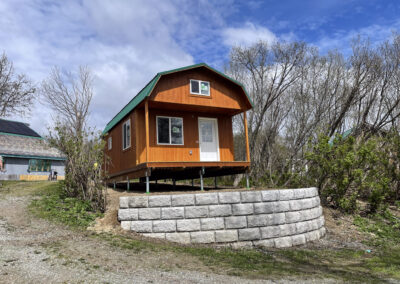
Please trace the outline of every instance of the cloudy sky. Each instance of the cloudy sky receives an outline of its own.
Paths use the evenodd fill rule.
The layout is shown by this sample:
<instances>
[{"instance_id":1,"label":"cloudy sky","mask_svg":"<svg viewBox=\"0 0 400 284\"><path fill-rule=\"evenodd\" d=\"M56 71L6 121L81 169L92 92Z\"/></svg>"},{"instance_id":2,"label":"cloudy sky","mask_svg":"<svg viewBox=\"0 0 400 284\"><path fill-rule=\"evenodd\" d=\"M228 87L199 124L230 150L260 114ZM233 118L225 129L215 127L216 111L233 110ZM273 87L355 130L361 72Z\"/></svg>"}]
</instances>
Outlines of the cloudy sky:
<instances>
[{"instance_id":1,"label":"cloudy sky","mask_svg":"<svg viewBox=\"0 0 400 284\"><path fill-rule=\"evenodd\" d=\"M79 65L87 65L93 73L95 94L91 110L91 124L101 130L112 117L158 72L195 63L204 62L218 69L222 69L229 56L230 48L234 45L249 45L260 39L268 41L283 40L287 41L302 40L319 47L322 53L334 48L348 54L350 41L357 33L369 37L372 42L379 42L389 37L394 30L400 31L400 1L372 0L292 0L240 1L204 0L194 1L168 0L118 1L92 0L60 1L38 0L0 0L0 52L4 52L13 62L17 72L24 73L39 86L41 81L47 77L52 67L57 66L65 71L75 71ZM37 101L31 114L24 117L13 117L13 119L25 121L42 134L46 134L47 126L51 124L51 112Z\"/></svg>"}]
</instances>

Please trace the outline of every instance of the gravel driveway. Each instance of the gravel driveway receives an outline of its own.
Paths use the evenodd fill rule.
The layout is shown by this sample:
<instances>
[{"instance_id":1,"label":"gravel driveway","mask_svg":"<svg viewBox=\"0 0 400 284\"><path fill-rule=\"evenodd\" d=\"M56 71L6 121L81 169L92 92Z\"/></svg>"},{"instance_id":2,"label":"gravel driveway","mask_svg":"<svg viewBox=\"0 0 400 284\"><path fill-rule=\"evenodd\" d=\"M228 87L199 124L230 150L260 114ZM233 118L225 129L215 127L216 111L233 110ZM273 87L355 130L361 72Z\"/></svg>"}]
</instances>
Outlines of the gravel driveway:
<instances>
[{"instance_id":1,"label":"gravel driveway","mask_svg":"<svg viewBox=\"0 0 400 284\"><path fill-rule=\"evenodd\" d=\"M0 283L141 283L263 283L267 283L271 281L254 281L231 276L214 274L199 261L188 256L177 257L165 252L153 252L149 254L125 249L120 249L110 245L107 241L94 237L95 233L71 230L44 220L30 216L27 207L33 197L28 194L15 194L11 191L6 194L0 192Z\"/></svg>"}]
</instances>

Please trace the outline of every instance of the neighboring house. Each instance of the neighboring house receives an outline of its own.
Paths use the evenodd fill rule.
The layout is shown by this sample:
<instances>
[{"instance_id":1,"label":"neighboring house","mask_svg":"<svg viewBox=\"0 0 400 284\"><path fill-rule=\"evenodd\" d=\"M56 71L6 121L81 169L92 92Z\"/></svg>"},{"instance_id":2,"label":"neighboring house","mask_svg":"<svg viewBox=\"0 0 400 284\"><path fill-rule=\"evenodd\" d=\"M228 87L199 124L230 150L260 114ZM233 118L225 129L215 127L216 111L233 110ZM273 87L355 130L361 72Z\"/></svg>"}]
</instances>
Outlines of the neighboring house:
<instances>
[{"instance_id":1,"label":"neighboring house","mask_svg":"<svg viewBox=\"0 0 400 284\"><path fill-rule=\"evenodd\" d=\"M105 153L108 158L105 169L109 182L127 181L134 178L139 178L146 181L147 192L149 188L149 180L153 180L170 178L176 180L199 178L229 175L248 172L250 164L250 159L247 130L246 134L246 161L235 161L232 124L232 116L244 113L244 121L247 126L246 112L252 108L252 104L243 86L233 79L203 63L194 65L159 73L108 123L103 132L104 138L106 142Z\"/></svg>"},{"instance_id":2,"label":"neighboring house","mask_svg":"<svg viewBox=\"0 0 400 284\"><path fill-rule=\"evenodd\" d=\"M26 124L21 122L0 119L0 180L47 180L50 174L54 175L56 171L58 179L64 179L64 170L65 158L60 151L48 145L46 141Z\"/></svg>"}]
</instances>

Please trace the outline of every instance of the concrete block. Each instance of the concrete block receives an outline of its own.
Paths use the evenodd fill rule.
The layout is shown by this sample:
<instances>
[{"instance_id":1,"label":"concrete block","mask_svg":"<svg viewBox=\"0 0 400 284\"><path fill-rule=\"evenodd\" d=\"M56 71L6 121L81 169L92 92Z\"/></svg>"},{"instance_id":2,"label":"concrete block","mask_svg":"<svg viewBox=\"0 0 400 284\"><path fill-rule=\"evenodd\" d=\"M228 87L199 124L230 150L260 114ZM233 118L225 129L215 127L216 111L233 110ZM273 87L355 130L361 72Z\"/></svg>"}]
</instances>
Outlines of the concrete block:
<instances>
[{"instance_id":1,"label":"concrete block","mask_svg":"<svg viewBox=\"0 0 400 284\"><path fill-rule=\"evenodd\" d=\"M305 209L307 210L298 211L299 214L300 212L300 220L299 218L298 222L303 221L311 220L315 218L314 216L316 212L313 211L313 209Z\"/></svg>"},{"instance_id":2,"label":"concrete block","mask_svg":"<svg viewBox=\"0 0 400 284\"><path fill-rule=\"evenodd\" d=\"M166 239L167 240L173 242L185 244L189 244L191 240L190 237L190 233L182 232L184 233L166 233L165 237Z\"/></svg>"},{"instance_id":3,"label":"concrete block","mask_svg":"<svg viewBox=\"0 0 400 284\"><path fill-rule=\"evenodd\" d=\"M266 214L273 213L274 211L274 202L267 202L263 203L254 203L254 213L257 214Z\"/></svg>"},{"instance_id":4,"label":"concrete block","mask_svg":"<svg viewBox=\"0 0 400 284\"><path fill-rule=\"evenodd\" d=\"M274 240L272 239L265 239L267 240L263 240L253 241L253 245L256 247L265 248L274 248L275 246Z\"/></svg>"},{"instance_id":5,"label":"concrete block","mask_svg":"<svg viewBox=\"0 0 400 284\"><path fill-rule=\"evenodd\" d=\"M120 197L119 200L119 208L123 209L128 208L129 208L129 197L123 196L125 197Z\"/></svg>"},{"instance_id":6,"label":"concrete block","mask_svg":"<svg viewBox=\"0 0 400 284\"><path fill-rule=\"evenodd\" d=\"M273 202L273 206L274 210L275 213L284 212L290 211L290 202L292 201L275 201L277 202Z\"/></svg>"},{"instance_id":7,"label":"concrete block","mask_svg":"<svg viewBox=\"0 0 400 284\"><path fill-rule=\"evenodd\" d=\"M274 213L276 214L271 214L272 216L272 222L273 223L269 222L270 225L276 225L285 224L286 222L286 218L285 213Z\"/></svg>"},{"instance_id":8,"label":"concrete block","mask_svg":"<svg viewBox=\"0 0 400 284\"><path fill-rule=\"evenodd\" d=\"M285 215L286 219L286 223L293 223L300 222L302 219L302 214L304 214L304 212L294 211L296 212L286 212Z\"/></svg>"},{"instance_id":9,"label":"concrete block","mask_svg":"<svg viewBox=\"0 0 400 284\"><path fill-rule=\"evenodd\" d=\"M306 198L310 198L318 195L318 189L315 187L311 187L313 188L306 188L305 190L304 197Z\"/></svg>"},{"instance_id":10,"label":"concrete block","mask_svg":"<svg viewBox=\"0 0 400 284\"><path fill-rule=\"evenodd\" d=\"M121 221L121 228L124 230L130 230L131 228L131 221Z\"/></svg>"},{"instance_id":11,"label":"concrete block","mask_svg":"<svg viewBox=\"0 0 400 284\"><path fill-rule=\"evenodd\" d=\"M290 205L290 209L293 211L298 211L304 209L303 207L302 209L302 201L304 200L291 200L289 201Z\"/></svg>"},{"instance_id":12,"label":"concrete block","mask_svg":"<svg viewBox=\"0 0 400 284\"><path fill-rule=\"evenodd\" d=\"M165 233L144 233L143 236L150 238L165 239Z\"/></svg>"},{"instance_id":13,"label":"concrete block","mask_svg":"<svg viewBox=\"0 0 400 284\"><path fill-rule=\"evenodd\" d=\"M303 188L298 188L293 190L294 192L294 198L297 199L301 199L305 197L305 189Z\"/></svg>"},{"instance_id":14,"label":"concrete block","mask_svg":"<svg viewBox=\"0 0 400 284\"><path fill-rule=\"evenodd\" d=\"M259 228L246 228L244 229L239 229L238 232L239 240L242 241L246 241L259 240L261 236Z\"/></svg>"},{"instance_id":15,"label":"concrete block","mask_svg":"<svg viewBox=\"0 0 400 284\"><path fill-rule=\"evenodd\" d=\"M264 239L268 239L275 238L280 236L280 230L279 226L266 226L268 227L264 227L260 228L261 234L261 238Z\"/></svg>"},{"instance_id":16,"label":"concrete block","mask_svg":"<svg viewBox=\"0 0 400 284\"><path fill-rule=\"evenodd\" d=\"M292 244L292 239L289 235L288 237L282 237L274 239L275 247L277 248L281 248L292 247L293 243Z\"/></svg>"},{"instance_id":17,"label":"concrete block","mask_svg":"<svg viewBox=\"0 0 400 284\"><path fill-rule=\"evenodd\" d=\"M306 240L307 242L314 241L318 240L320 237L319 231L317 229L316 231L312 231L305 233Z\"/></svg>"},{"instance_id":18,"label":"concrete block","mask_svg":"<svg viewBox=\"0 0 400 284\"><path fill-rule=\"evenodd\" d=\"M215 235L213 231L205 231L201 232L194 232L190 233L191 237L191 242L194 243L214 243L215 241Z\"/></svg>"},{"instance_id":19,"label":"concrete block","mask_svg":"<svg viewBox=\"0 0 400 284\"><path fill-rule=\"evenodd\" d=\"M152 231L152 221L131 221L131 230L140 233L151 233Z\"/></svg>"},{"instance_id":20,"label":"concrete block","mask_svg":"<svg viewBox=\"0 0 400 284\"><path fill-rule=\"evenodd\" d=\"M247 227L247 221L246 216L232 216L230 217L225 217L225 225L226 229L234 229L243 228Z\"/></svg>"},{"instance_id":21,"label":"concrete block","mask_svg":"<svg viewBox=\"0 0 400 284\"><path fill-rule=\"evenodd\" d=\"M293 246L302 245L304 245L306 243L306 239L305 234L298 234L300 235L295 235L290 238L292 238L292 242Z\"/></svg>"},{"instance_id":22,"label":"concrete block","mask_svg":"<svg viewBox=\"0 0 400 284\"><path fill-rule=\"evenodd\" d=\"M232 207L232 214L235 215L249 215L254 213L254 210L253 203L246 203L244 204L233 204Z\"/></svg>"},{"instance_id":23,"label":"concrete block","mask_svg":"<svg viewBox=\"0 0 400 284\"><path fill-rule=\"evenodd\" d=\"M139 211L139 220L151 220L160 219L161 215L160 212L161 212L160 208L140 208Z\"/></svg>"},{"instance_id":24,"label":"concrete block","mask_svg":"<svg viewBox=\"0 0 400 284\"><path fill-rule=\"evenodd\" d=\"M201 230L215 230L224 229L224 219L222 218L202 218L201 220L200 218Z\"/></svg>"},{"instance_id":25,"label":"concrete block","mask_svg":"<svg viewBox=\"0 0 400 284\"><path fill-rule=\"evenodd\" d=\"M279 200L290 200L294 199L294 194L293 189L284 189L279 191Z\"/></svg>"},{"instance_id":26,"label":"concrete block","mask_svg":"<svg viewBox=\"0 0 400 284\"><path fill-rule=\"evenodd\" d=\"M308 230L306 231L310 231L317 230L322 226L319 226L318 220L320 219L315 219L313 220L305 221L306 225L307 223Z\"/></svg>"},{"instance_id":27,"label":"concrete block","mask_svg":"<svg viewBox=\"0 0 400 284\"><path fill-rule=\"evenodd\" d=\"M230 204L234 203L238 203L241 201L240 197L240 193L238 192L220 192L222 193L218 193L219 202L220 204L224 204L228 203Z\"/></svg>"},{"instance_id":28,"label":"concrete block","mask_svg":"<svg viewBox=\"0 0 400 284\"><path fill-rule=\"evenodd\" d=\"M207 205L218 204L218 194L216 193L207 193L203 194L195 194L195 199L196 205Z\"/></svg>"},{"instance_id":29,"label":"concrete block","mask_svg":"<svg viewBox=\"0 0 400 284\"><path fill-rule=\"evenodd\" d=\"M130 208L141 208L148 207L148 197L146 196L130 196L129 199L128 204Z\"/></svg>"},{"instance_id":30,"label":"concrete block","mask_svg":"<svg viewBox=\"0 0 400 284\"><path fill-rule=\"evenodd\" d=\"M118 212L118 220L123 221L129 221L138 220L138 209L132 208L130 209L119 209Z\"/></svg>"},{"instance_id":31,"label":"concrete block","mask_svg":"<svg viewBox=\"0 0 400 284\"><path fill-rule=\"evenodd\" d=\"M320 236L320 238L324 237L326 234L326 228L325 227L321 227L319 230Z\"/></svg>"},{"instance_id":32,"label":"concrete block","mask_svg":"<svg viewBox=\"0 0 400 284\"><path fill-rule=\"evenodd\" d=\"M176 230L176 221L174 220L162 220L160 221L153 221L153 231L154 233L171 232L175 232Z\"/></svg>"},{"instance_id":33,"label":"concrete block","mask_svg":"<svg viewBox=\"0 0 400 284\"><path fill-rule=\"evenodd\" d=\"M325 225L325 221L324 216L320 216L315 223L316 223L318 228L320 228L324 226Z\"/></svg>"},{"instance_id":34,"label":"concrete block","mask_svg":"<svg viewBox=\"0 0 400 284\"><path fill-rule=\"evenodd\" d=\"M273 216L272 214L262 214L258 215L255 215L247 216L247 223L249 228L254 227L262 227L267 226L272 224L272 220Z\"/></svg>"},{"instance_id":35,"label":"concrete block","mask_svg":"<svg viewBox=\"0 0 400 284\"><path fill-rule=\"evenodd\" d=\"M266 191L261 191L261 193L262 201L266 202L270 201L274 201L279 200L279 191L277 190L264 190Z\"/></svg>"},{"instance_id":36,"label":"concrete block","mask_svg":"<svg viewBox=\"0 0 400 284\"><path fill-rule=\"evenodd\" d=\"M200 220L198 219L187 219L185 220L177 220L177 231L180 232L200 231Z\"/></svg>"},{"instance_id":37,"label":"concrete block","mask_svg":"<svg viewBox=\"0 0 400 284\"><path fill-rule=\"evenodd\" d=\"M279 225L279 229L280 233L279 235L280 237L293 235L296 234L297 229L296 228L296 224L282 224L284 225Z\"/></svg>"},{"instance_id":38,"label":"concrete block","mask_svg":"<svg viewBox=\"0 0 400 284\"><path fill-rule=\"evenodd\" d=\"M309 209L315 207L315 206L314 202L315 198L304 198L306 199L299 200L301 205L301 208L304 209Z\"/></svg>"},{"instance_id":39,"label":"concrete block","mask_svg":"<svg viewBox=\"0 0 400 284\"><path fill-rule=\"evenodd\" d=\"M232 212L231 205L212 205L210 206L209 207L209 216L212 217L219 217L228 216L232 215Z\"/></svg>"},{"instance_id":40,"label":"concrete block","mask_svg":"<svg viewBox=\"0 0 400 284\"><path fill-rule=\"evenodd\" d=\"M171 196L165 195L156 195L154 196L149 196L148 200L149 204L149 207L162 207L171 206Z\"/></svg>"},{"instance_id":41,"label":"concrete block","mask_svg":"<svg viewBox=\"0 0 400 284\"><path fill-rule=\"evenodd\" d=\"M261 191L242 191L244 192L240 192L241 197L241 201L242 203L246 203L261 202Z\"/></svg>"},{"instance_id":42,"label":"concrete block","mask_svg":"<svg viewBox=\"0 0 400 284\"><path fill-rule=\"evenodd\" d=\"M193 206L194 204L194 194L181 194L179 195L172 195L171 198L171 206Z\"/></svg>"},{"instance_id":43,"label":"concrete block","mask_svg":"<svg viewBox=\"0 0 400 284\"><path fill-rule=\"evenodd\" d=\"M295 223L296 227L297 233L300 234L307 232L311 229L309 226L309 224L306 220L305 222L301 222Z\"/></svg>"},{"instance_id":44,"label":"concrete block","mask_svg":"<svg viewBox=\"0 0 400 284\"><path fill-rule=\"evenodd\" d=\"M229 242L234 242L238 240L238 231L236 230L223 230L221 231L216 231L215 234L215 238L216 242L220 243Z\"/></svg>"},{"instance_id":45,"label":"concrete block","mask_svg":"<svg viewBox=\"0 0 400 284\"><path fill-rule=\"evenodd\" d=\"M168 208L161 208L161 218L164 219L180 219L184 218L184 207L170 207Z\"/></svg>"},{"instance_id":46,"label":"concrete block","mask_svg":"<svg viewBox=\"0 0 400 284\"><path fill-rule=\"evenodd\" d=\"M208 217L208 206L191 206L189 207L185 207L185 218L199 218Z\"/></svg>"},{"instance_id":47,"label":"concrete block","mask_svg":"<svg viewBox=\"0 0 400 284\"><path fill-rule=\"evenodd\" d=\"M230 247L233 249L238 250L245 249L249 249L253 247L253 242L251 241L240 241L238 242L234 242L230 244Z\"/></svg>"}]
</instances>

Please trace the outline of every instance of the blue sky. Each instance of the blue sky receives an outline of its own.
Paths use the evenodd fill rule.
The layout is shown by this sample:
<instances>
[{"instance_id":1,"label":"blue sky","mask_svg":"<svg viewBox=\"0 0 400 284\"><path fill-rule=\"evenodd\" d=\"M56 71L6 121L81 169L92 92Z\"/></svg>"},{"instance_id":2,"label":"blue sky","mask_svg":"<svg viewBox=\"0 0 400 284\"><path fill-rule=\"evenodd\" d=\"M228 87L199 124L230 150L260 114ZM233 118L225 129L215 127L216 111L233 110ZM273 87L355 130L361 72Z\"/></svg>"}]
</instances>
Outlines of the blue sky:
<instances>
[{"instance_id":1,"label":"blue sky","mask_svg":"<svg viewBox=\"0 0 400 284\"><path fill-rule=\"evenodd\" d=\"M91 111L91 125L101 129L157 72L200 62L205 62L220 70L228 60L231 47L235 45L247 46L261 39L269 42L301 40L318 47L323 54L331 49L337 49L346 54L350 54L350 40L359 34L370 39L374 44L390 38L392 31L400 31L400 1L347 0L257 1L211 0L189 1L178 0L116 1L73 0L67 1L28 0L1 0L0 5L0 51L4 51L14 63L16 70L26 74L39 85L54 65L64 70L77 70L79 65L86 65L93 71L95 94ZM30 122L32 127L44 134L51 123L53 114L38 101L29 116L12 118Z\"/></svg>"}]
</instances>

